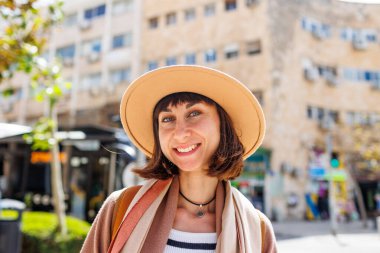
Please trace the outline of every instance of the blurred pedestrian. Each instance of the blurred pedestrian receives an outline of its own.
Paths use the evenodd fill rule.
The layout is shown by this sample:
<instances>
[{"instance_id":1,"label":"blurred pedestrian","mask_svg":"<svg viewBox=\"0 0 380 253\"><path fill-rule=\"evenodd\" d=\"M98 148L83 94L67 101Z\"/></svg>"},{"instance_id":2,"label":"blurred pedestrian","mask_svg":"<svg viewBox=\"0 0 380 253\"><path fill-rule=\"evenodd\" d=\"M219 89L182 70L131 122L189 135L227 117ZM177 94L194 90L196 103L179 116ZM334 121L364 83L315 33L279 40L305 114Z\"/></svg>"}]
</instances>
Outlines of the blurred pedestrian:
<instances>
[{"instance_id":1,"label":"blurred pedestrian","mask_svg":"<svg viewBox=\"0 0 380 253\"><path fill-rule=\"evenodd\" d=\"M376 206L376 210L379 216L380 214L380 191L378 191L375 195Z\"/></svg>"},{"instance_id":2,"label":"blurred pedestrian","mask_svg":"<svg viewBox=\"0 0 380 253\"><path fill-rule=\"evenodd\" d=\"M322 181L319 182L318 199L318 209L321 219L324 220L329 218L328 196L328 190L327 183Z\"/></svg>"},{"instance_id":3,"label":"blurred pedestrian","mask_svg":"<svg viewBox=\"0 0 380 253\"><path fill-rule=\"evenodd\" d=\"M131 84L124 94L121 103L121 118L123 126L130 138L150 159L146 167L135 171L139 176L148 179L142 187L131 187L114 193L108 197L96 218L82 248L82 252L198 252L243 252L248 253L277 252L273 229L269 220L259 211L236 189L232 187L229 180L238 177L243 167L243 160L255 152L260 145L264 136L265 122L261 107L250 91L241 83L227 74L208 68L197 66L171 66L152 71L140 77Z\"/></svg>"}]
</instances>

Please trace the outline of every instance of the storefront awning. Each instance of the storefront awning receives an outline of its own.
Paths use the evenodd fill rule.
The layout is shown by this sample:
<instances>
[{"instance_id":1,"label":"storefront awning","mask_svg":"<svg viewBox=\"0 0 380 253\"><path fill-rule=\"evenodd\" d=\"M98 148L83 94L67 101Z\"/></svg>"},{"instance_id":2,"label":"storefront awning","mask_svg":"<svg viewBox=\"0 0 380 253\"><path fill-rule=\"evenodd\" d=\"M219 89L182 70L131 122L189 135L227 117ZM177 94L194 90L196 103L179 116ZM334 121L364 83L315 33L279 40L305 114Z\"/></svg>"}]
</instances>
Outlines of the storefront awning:
<instances>
[{"instance_id":1,"label":"storefront awning","mask_svg":"<svg viewBox=\"0 0 380 253\"><path fill-rule=\"evenodd\" d=\"M14 136L21 135L27 133L31 131L31 127L26 126L17 124L1 123L0 124L0 139L6 138Z\"/></svg>"}]
</instances>

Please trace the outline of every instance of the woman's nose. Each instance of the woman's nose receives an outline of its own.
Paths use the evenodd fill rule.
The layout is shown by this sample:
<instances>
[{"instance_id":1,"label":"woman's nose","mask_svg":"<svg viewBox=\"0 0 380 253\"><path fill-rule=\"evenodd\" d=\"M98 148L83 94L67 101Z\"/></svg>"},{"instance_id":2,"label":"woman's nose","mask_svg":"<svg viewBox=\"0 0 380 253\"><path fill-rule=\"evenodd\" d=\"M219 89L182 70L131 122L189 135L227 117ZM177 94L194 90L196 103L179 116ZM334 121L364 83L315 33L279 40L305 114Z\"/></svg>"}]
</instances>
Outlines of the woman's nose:
<instances>
[{"instance_id":1,"label":"woman's nose","mask_svg":"<svg viewBox=\"0 0 380 253\"><path fill-rule=\"evenodd\" d=\"M182 141L188 137L189 135L189 129L187 123L183 121L177 121L176 124L174 131L174 138L178 140L178 141Z\"/></svg>"}]
</instances>

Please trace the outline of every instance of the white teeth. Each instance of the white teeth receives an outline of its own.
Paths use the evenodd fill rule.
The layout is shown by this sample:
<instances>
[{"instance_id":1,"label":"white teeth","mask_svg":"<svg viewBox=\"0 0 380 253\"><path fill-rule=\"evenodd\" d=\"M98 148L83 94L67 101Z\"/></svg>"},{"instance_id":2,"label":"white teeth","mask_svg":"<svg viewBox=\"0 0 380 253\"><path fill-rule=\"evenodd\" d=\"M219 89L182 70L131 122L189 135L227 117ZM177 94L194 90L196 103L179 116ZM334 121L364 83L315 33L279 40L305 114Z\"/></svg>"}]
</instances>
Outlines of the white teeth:
<instances>
[{"instance_id":1,"label":"white teeth","mask_svg":"<svg viewBox=\"0 0 380 253\"><path fill-rule=\"evenodd\" d=\"M186 148L177 148L177 151L181 153L184 153L189 152L196 148L198 146L195 144L193 145L192 145Z\"/></svg>"}]
</instances>

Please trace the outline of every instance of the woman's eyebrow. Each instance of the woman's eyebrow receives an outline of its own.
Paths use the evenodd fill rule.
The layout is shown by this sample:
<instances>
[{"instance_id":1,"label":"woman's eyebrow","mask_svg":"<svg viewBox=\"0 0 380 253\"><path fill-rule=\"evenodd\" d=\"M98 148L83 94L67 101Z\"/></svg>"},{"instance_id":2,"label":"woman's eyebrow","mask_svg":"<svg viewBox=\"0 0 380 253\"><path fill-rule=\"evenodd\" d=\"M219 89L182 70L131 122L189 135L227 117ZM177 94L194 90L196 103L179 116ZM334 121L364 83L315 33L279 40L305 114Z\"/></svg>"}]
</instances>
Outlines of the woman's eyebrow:
<instances>
[{"instance_id":1,"label":"woman's eyebrow","mask_svg":"<svg viewBox=\"0 0 380 253\"><path fill-rule=\"evenodd\" d=\"M186 105L186 109L187 109L195 105L196 104L200 103L198 102L190 102Z\"/></svg>"},{"instance_id":2,"label":"woman's eyebrow","mask_svg":"<svg viewBox=\"0 0 380 253\"><path fill-rule=\"evenodd\" d=\"M165 108L160 111L162 112L172 112L169 108Z\"/></svg>"}]
</instances>

